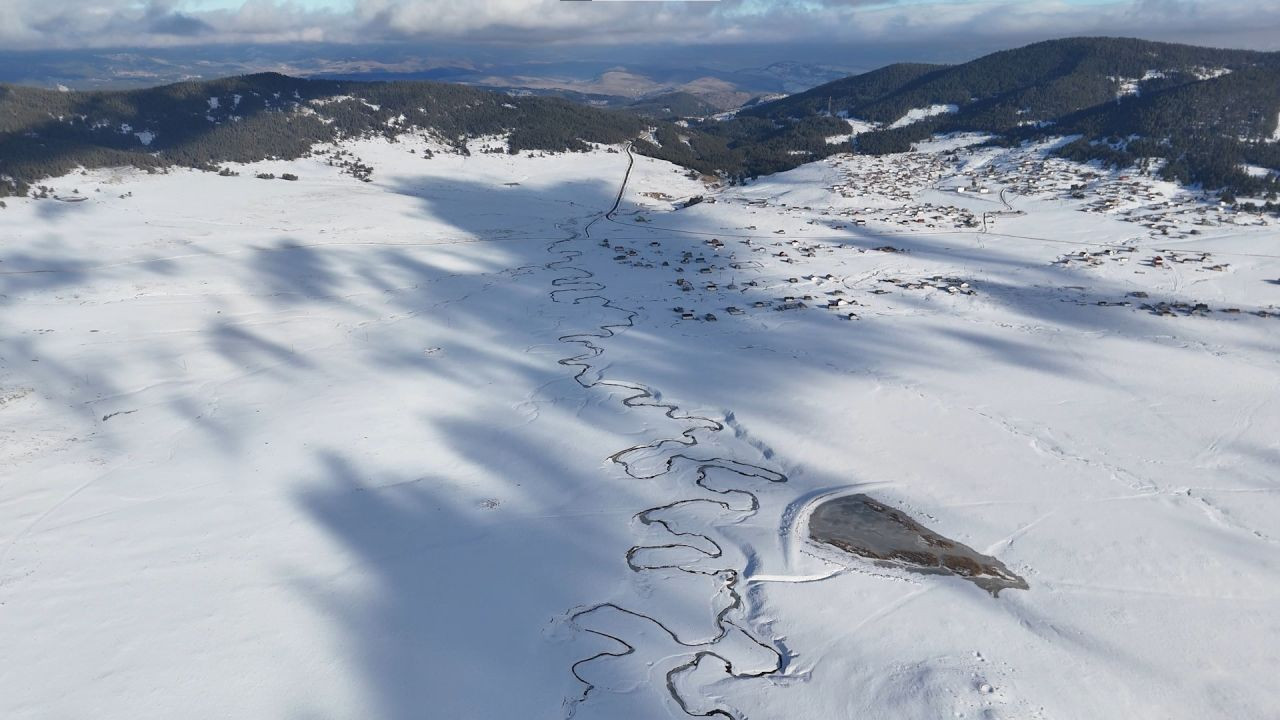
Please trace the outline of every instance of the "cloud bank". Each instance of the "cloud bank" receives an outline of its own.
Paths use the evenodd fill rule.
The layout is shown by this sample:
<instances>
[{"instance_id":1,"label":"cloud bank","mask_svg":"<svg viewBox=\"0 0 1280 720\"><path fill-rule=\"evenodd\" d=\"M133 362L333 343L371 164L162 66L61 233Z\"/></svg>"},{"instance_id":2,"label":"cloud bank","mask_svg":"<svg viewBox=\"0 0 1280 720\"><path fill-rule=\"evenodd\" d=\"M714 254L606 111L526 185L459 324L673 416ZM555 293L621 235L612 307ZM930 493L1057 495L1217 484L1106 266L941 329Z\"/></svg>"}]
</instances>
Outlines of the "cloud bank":
<instances>
[{"instance_id":1,"label":"cloud bank","mask_svg":"<svg viewBox=\"0 0 1280 720\"><path fill-rule=\"evenodd\" d=\"M927 47L937 41L979 47L1007 46L1049 37L1076 35L1122 35L1200 44L1280 50L1280 4L1241 0L1046 0L941 1L899 0L722 0L718 2L564 2L557 0L349 0L338 6L300 0L226 0L221 8L196 0L5 0L0 5L0 49L6 50L313 42L350 43L423 41L574 46L836 42L860 45Z\"/></svg>"}]
</instances>

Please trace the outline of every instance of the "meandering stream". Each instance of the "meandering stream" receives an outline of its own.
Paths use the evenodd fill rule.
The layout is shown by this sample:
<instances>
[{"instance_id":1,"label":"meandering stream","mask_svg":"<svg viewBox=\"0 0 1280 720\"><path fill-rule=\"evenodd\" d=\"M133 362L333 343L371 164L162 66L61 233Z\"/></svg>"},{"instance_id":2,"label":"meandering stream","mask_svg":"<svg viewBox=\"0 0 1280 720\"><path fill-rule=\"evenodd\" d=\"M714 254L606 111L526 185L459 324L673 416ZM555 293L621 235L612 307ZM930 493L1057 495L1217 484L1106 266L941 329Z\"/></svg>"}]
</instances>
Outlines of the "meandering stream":
<instances>
[{"instance_id":1,"label":"meandering stream","mask_svg":"<svg viewBox=\"0 0 1280 720\"><path fill-rule=\"evenodd\" d=\"M677 644L689 650L687 658L666 672L666 688L677 705L689 716L739 718L732 709L718 708L699 711L682 696L675 685L680 675L698 667L706 658L719 662L730 676L742 678L767 676L784 669L786 658L778 647L759 638L740 623L746 607L738 588L741 577L739 568L708 562L725 558L721 545L708 534L680 530L656 515L681 505L706 504L732 517L755 513L760 506L756 495L747 488L714 488L705 483L709 470L723 470L749 482L782 483L788 479L778 471L729 458L695 456L688 452L700 444L695 433L718 433L725 425L711 418L683 413L677 404L662 401L653 389L637 383L609 379L592 372L604 350L594 341L613 337L617 330L632 327L638 313L616 305L601 292L607 289L590 271L572 264L582 252L561 246L590 235L591 226L601 219L611 219L619 206L635 161L628 147L628 167L613 207L579 231L570 229L568 238L551 243L547 251L562 256L545 267L565 273L552 280L551 300L564 303L563 295L574 294L571 304L590 302L624 313L625 319L592 330L559 337L560 342L581 347L581 352L558 360L561 365L579 368L574 379L585 389L603 387L628 391L622 402L629 408L658 408L668 418L688 425L679 435L625 448L608 457L630 477L639 480L654 480L688 465L694 468L694 484L703 490L723 496L724 500L701 497L686 498L643 510L634 517L645 526L660 528L670 539L668 543L631 546L624 559L631 570L638 573L664 570L717 578L725 600L714 617L716 635L703 641L686 641L657 616L608 601L570 611L569 620L577 629L615 642L620 649L603 651L574 663L570 671L584 686L581 696L570 702L568 716L573 717L578 705L589 697L595 686L580 673L583 666L602 659L623 657L636 652L636 645L621 636L590 626L592 617L605 612L615 612L651 623ZM774 659L762 670L739 670L718 645L732 632L739 632ZM657 472L640 469L642 459L666 455Z\"/></svg>"}]
</instances>

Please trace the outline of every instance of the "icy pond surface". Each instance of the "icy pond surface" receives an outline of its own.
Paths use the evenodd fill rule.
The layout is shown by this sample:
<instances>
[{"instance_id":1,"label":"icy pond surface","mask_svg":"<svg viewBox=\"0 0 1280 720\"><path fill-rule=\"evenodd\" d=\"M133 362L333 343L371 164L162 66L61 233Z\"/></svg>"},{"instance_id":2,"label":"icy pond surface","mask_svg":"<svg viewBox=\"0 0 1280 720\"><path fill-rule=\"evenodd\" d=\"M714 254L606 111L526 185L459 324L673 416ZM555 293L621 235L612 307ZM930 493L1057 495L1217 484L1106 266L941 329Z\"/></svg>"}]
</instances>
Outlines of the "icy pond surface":
<instances>
[{"instance_id":1,"label":"icy pond surface","mask_svg":"<svg viewBox=\"0 0 1280 720\"><path fill-rule=\"evenodd\" d=\"M834 546L844 551L879 563L920 573L957 575L967 579L994 595L1005 589L1028 589L1026 581L1009 570L1000 561L933 532L898 510L883 504L866 495L853 494L833 498L819 504L810 516L809 531L812 540Z\"/></svg>"}]
</instances>

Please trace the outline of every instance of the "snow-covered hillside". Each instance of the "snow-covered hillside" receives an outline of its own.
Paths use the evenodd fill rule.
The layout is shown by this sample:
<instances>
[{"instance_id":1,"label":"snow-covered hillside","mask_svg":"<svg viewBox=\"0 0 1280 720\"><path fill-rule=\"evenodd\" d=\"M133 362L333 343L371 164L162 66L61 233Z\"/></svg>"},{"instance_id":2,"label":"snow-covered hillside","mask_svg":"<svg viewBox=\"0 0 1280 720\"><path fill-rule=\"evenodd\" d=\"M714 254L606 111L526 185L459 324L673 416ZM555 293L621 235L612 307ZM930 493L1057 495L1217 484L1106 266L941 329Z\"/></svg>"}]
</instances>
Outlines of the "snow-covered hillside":
<instances>
[{"instance_id":1,"label":"snow-covered hillside","mask_svg":"<svg viewBox=\"0 0 1280 720\"><path fill-rule=\"evenodd\" d=\"M935 104L928 107L911 109L903 116L888 126L891 129L903 127L938 115L954 113L958 112L958 106L953 104Z\"/></svg>"},{"instance_id":2,"label":"snow-covered hillside","mask_svg":"<svg viewBox=\"0 0 1280 720\"><path fill-rule=\"evenodd\" d=\"M535 157L477 152L465 159L412 140L351 142L343 148L375 171L362 183L320 157L236 167L240 175L98 171L49 181L58 200L9 199L0 220L0 718L653 718L716 714L737 718L1266 718L1279 704L1280 503L1274 472L1280 457L1280 260L1273 223L1212 208L1164 183L1046 163L1031 150L965 149L955 160L925 152L882 158L839 156L737 188L711 189L664 162L636 157L615 213L606 218L632 161L621 151ZM941 536L997 559L1028 586L993 595L961 577L880 565L809 538L808 514L828 497L864 493Z\"/></svg>"}]
</instances>

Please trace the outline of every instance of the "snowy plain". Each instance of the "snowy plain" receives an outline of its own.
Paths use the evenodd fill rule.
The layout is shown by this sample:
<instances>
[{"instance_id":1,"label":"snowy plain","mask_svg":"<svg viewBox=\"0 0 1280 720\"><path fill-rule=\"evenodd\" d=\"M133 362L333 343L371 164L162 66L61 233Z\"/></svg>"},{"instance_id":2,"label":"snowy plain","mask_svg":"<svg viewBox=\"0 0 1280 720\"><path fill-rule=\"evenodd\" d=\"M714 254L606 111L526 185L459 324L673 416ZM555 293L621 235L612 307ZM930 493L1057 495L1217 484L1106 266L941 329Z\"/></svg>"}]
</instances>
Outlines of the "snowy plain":
<instances>
[{"instance_id":1,"label":"snowy plain","mask_svg":"<svg viewBox=\"0 0 1280 720\"><path fill-rule=\"evenodd\" d=\"M833 192L857 157L840 156L736 188L709 189L670 164L637 156L615 213L606 218L629 166L628 154L423 156L424 141L346 143L344 147L377 169L370 184L340 173L321 157L240 167L241 176L102 170L52 180L60 200L10 200L0 219L0 718L657 718L715 713L754 718L1136 718L1274 717L1280 707L1280 513L1276 469L1280 464L1280 256L1275 225L1228 227L1156 245L1110 214L1081 212L1082 201L1020 196L994 232L848 223L843 216L901 201ZM820 499L848 491L869 494L942 534L1000 559L1030 584L994 597L962 579L883 568L807 541L804 516ZM1134 246L1134 263L1055 264L1065 252ZM1211 306L1209 313L1165 315L1122 303L1133 294ZM1189 255L1210 251L1227 269L1136 261L1171 246ZM998 211L997 197L958 196L935 185L915 197ZM969 293L914 281L938 277L961 279ZM299 182L256 179L257 172L296 173ZM783 298L807 296L806 307L782 311ZM715 199L685 208L659 197Z\"/></svg>"}]
</instances>

